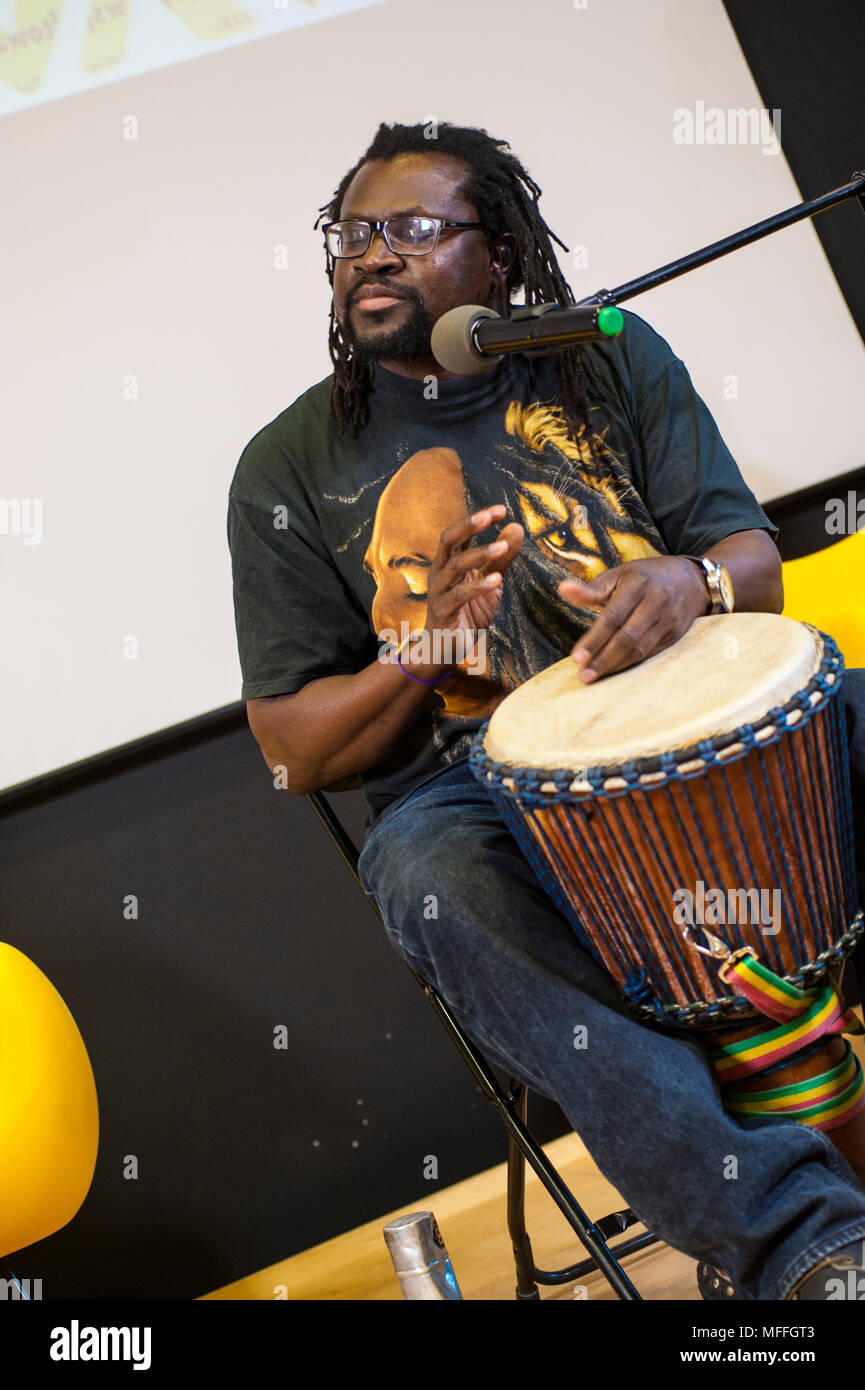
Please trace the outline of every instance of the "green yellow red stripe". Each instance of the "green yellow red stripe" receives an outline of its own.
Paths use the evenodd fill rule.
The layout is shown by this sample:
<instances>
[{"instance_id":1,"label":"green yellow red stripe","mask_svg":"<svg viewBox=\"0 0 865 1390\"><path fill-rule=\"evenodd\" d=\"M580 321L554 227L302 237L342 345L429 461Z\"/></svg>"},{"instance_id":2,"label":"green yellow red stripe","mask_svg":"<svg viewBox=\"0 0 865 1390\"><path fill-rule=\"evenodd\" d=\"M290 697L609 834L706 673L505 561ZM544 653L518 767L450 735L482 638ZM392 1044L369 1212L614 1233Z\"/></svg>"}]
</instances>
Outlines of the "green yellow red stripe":
<instances>
[{"instance_id":1,"label":"green yellow red stripe","mask_svg":"<svg viewBox=\"0 0 865 1390\"><path fill-rule=\"evenodd\" d=\"M780 1025L757 1035L713 1049L709 1054L722 1088L746 1077L758 1075L822 1037L847 1032L863 1035L865 1028L846 1006L831 983L821 989L803 990L773 973L750 950L727 961L721 976L764 1015ZM771 1114L826 1131L849 1121L865 1107L865 1074L848 1041L842 1061L818 1076L759 1092L722 1092L725 1106L731 1113L744 1115Z\"/></svg>"}]
</instances>

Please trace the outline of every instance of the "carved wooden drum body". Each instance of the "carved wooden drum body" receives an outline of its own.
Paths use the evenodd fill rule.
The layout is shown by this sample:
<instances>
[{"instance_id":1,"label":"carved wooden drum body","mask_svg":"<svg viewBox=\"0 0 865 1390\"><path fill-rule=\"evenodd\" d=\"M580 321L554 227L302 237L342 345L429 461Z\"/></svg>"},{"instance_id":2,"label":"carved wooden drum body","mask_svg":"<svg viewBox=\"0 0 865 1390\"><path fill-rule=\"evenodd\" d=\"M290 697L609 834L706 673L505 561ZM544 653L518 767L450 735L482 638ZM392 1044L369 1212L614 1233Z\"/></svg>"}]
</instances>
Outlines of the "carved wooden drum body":
<instances>
[{"instance_id":1,"label":"carved wooden drum body","mask_svg":"<svg viewBox=\"0 0 865 1390\"><path fill-rule=\"evenodd\" d=\"M586 947L609 972L630 1004L647 1021L697 1030L725 1083L742 1078L746 1097L755 1071L774 1075L760 1083L765 1097L789 1079L785 1060L822 1045L825 1059L847 1058L833 1080L777 1102L778 1114L813 1108L807 1121L828 1129L865 1104L861 1070L840 1038L824 1035L859 1029L836 992L841 966L863 931L856 876L849 769L841 684L844 662L833 640L810 626L769 613L737 613L700 618L675 646L624 672L584 685L568 657L516 688L474 738L470 760L545 888ZM783 1025L771 1036L765 1032L766 1016Z\"/></svg>"}]
</instances>

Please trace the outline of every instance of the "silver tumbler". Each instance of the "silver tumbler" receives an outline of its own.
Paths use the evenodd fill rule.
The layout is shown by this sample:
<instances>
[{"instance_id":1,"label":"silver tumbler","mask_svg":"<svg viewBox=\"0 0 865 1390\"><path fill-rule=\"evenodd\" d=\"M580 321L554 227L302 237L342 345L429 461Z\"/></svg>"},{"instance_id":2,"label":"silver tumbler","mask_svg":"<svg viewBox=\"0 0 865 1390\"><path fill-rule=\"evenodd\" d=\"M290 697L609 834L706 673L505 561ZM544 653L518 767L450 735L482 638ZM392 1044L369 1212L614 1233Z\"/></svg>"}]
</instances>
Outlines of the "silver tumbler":
<instances>
[{"instance_id":1,"label":"silver tumbler","mask_svg":"<svg viewBox=\"0 0 865 1390\"><path fill-rule=\"evenodd\" d=\"M405 1300L461 1300L462 1296L434 1214L429 1211L419 1211L401 1216L385 1224L383 1232Z\"/></svg>"}]
</instances>

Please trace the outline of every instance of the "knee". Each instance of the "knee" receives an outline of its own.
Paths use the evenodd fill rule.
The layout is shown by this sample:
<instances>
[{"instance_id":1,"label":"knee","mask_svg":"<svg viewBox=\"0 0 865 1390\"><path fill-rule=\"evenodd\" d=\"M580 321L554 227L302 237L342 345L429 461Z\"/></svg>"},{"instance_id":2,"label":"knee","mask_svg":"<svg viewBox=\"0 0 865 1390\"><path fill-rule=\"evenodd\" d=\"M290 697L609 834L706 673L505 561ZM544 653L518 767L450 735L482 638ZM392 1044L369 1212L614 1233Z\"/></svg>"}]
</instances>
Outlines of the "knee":
<instances>
[{"instance_id":1,"label":"knee","mask_svg":"<svg viewBox=\"0 0 865 1390\"><path fill-rule=\"evenodd\" d=\"M489 833L495 833L495 827L475 825L459 819L447 825L428 821L421 832L416 826L403 829L395 824L364 862L363 853L358 867L362 883L377 899L388 930L401 952L421 965L434 958L439 932L446 931L449 948L472 954L472 940L483 936L484 924L498 920L508 905L507 881L489 854Z\"/></svg>"}]
</instances>

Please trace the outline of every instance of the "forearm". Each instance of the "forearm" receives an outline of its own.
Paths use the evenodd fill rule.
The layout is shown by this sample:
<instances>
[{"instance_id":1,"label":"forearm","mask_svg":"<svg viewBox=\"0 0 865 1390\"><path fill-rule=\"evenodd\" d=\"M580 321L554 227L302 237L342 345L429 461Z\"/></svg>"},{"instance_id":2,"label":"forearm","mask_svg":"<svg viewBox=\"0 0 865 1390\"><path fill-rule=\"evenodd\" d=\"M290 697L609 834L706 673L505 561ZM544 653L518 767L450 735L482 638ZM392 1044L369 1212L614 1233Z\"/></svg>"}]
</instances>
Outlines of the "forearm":
<instances>
[{"instance_id":1,"label":"forearm","mask_svg":"<svg viewBox=\"0 0 865 1390\"><path fill-rule=\"evenodd\" d=\"M451 665L424 662L431 645L424 641L417 646L404 643L400 654L404 665L411 668L413 680L394 658L392 648L386 660L375 660L357 674L321 678L288 695L248 702L250 726L272 771L283 766L286 787L301 795L381 763L416 720L435 687L450 676ZM500 604L503 575L522 543L524 532L519 522L504 526L497 540L483 547L471 544L477 535L505 516L505 504L498 503L466 516L442 530L428 575L425 632L435 652L440 633L475 638L479 631L485 630Z\"/></svg>"},{"instance_id":2,"label":"forearm","mask_svg":"<svg viewBox=\"0 0 865 1390\"><path fill-rule=\"evenodd\" d=\"M766 531L750 530L732 534L704 553L708 558L724 564L728 571L733 585L736 611L759 611L781 613L783 606L783 584L780 554Z\"/></svg>"},{"instance_id":3,"label":"forearm","mask_svg":"<svg viewBox=\"0 0 865 1390\"><path fill-rule=\"evenodd\" d=\"M256 702L256 718L249 721L271 772L283 767L288 789L301 795L380 763L415 721L433 689L406 676L395 661L375 661L356 674L331 676L312 681L294 695ZM412 666L413 672L424 680L446 675L448 668Z\"/></svg>"}]
</instances>

